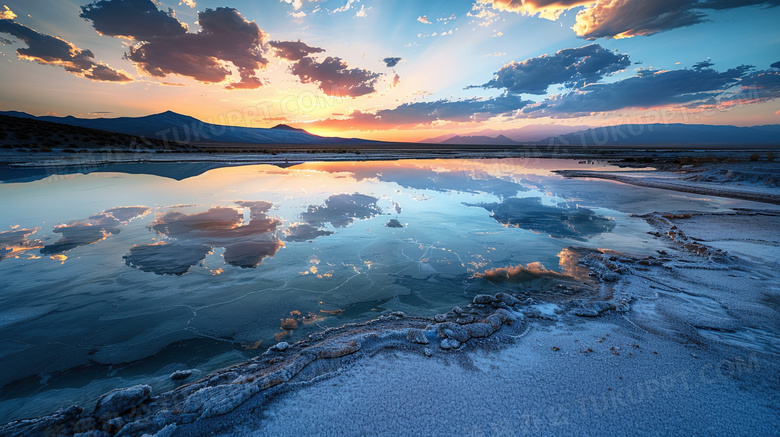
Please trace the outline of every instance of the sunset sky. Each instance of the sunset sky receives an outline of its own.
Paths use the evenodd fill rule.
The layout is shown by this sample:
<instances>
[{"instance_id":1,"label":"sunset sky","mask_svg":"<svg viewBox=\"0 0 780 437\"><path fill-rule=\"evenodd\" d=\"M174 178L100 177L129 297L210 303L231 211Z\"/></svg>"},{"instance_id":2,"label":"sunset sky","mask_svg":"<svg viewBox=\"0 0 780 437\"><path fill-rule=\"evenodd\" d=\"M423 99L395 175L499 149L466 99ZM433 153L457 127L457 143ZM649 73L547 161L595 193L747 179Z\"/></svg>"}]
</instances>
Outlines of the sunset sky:
<instances>
[{"instance_id":1,"label":"sunset sky","mask_svg":"<svg viewBox=\"0 0 780 437\"><path fill-rule=\"evenodd\" d=\"M659 122L749 125L780 124L780 0L449 0L445 1L337 0L7 0L0 5L0 110L83 117L141 116L170 110L215 123L267 128L282 122L320 134L388 140L416 141L452 133L467 134L488 130L493 134L530 125L598 126L632 122Z\"/></svg>"}]
</instances>

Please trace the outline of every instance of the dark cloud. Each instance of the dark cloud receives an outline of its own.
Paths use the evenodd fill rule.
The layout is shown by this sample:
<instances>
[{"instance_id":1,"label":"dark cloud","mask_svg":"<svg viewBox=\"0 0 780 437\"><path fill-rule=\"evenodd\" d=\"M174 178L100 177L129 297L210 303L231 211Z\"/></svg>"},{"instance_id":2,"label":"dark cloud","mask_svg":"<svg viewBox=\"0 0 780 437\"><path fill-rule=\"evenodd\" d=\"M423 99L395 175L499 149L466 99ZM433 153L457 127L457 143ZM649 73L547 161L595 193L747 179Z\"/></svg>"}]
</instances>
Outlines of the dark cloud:
<instances>
[{"instance_id":1,"label":"dark cloud","mask_svg":"<svg viewBox=\"0 0 780 437\"><path fill-rule=\"evenodd\" d=\"M539 104L527 107L522 111L534 117L550 116L555 117L574 117L588 115L595 112L606 112L635 107L647 108L668 105L688 105L710 99L722 93L729 88L740 83L741 78L749 71L750 66L741 66L721 73L709 68L686 69L667 71L649 71L637 76L608 84L593 84L575 92L549 98Z\"/></svg>"},{"instance_id":2,"label":"dark cloud","mask_svg":"<svg viewBox=\"0 0 780 437\"><path fill-rule=\"evenodd\" d=\"M578 87L588 83L596 82L606 76L625 69L631 65L628 55L615 53L596 44L586 46L561 50L551 56L545 55L520 62L513 62L502 67L495 75L494 79L481 87L504 89L512 93L545 94L549 86L555 84L562 84L569 87Z\"/></svg>"},{"instance_id":3,"label":"dark cloud","mask_svg":"<svg viewBox=\"0 0 780 437\"><path fill-rule=\"evenodd\" d=\"M57 242L45 246L39 251L45 255L60 254L78 247L95 243L101 241L110 235L118 233L121 225L125 225L132 219L147 213L149 208L141 206L135 207L120 207L107 210L92 216L87 219L77 221L67 224L55 226L53 232L63 235Z\"/></svg>"},{"instance_id":4,"label":"dark cloud","mask_svg":"<svg viewBox=\"0 0 780 437\"><path fill-rule=\"evenodd\" d=\"M321 227L328 223L337 228L342 228L352 224L357 219L368 219L382 213L381 209L377 204L378 198L357 193L352 194L343 194L333 195L328 198L323 205L310 205L307 210L301 214L301 219L305 222L313 226Z\"/></svg>"},{"instance_id":5,"label":"dark cloud","mask_svg":"<svg viewBox=\"0 0 780 437\"><path fill-rule=\"evenodd\" d=\"M707 61L702 61L697 63L693 65L694 70L699 70L711 67L715 65L709 60L705 60Z\"/></svg>"},{"instance_id":6,"label":"dark cloud","mask_svg":"<svg viewBox=\"0 0 780 437\"><path fill-rule=\"evenodd\" d=\"M780 71L772 70L767 70L753 73L745 77L740 83L742 87L744 96L752 97L750 103L759 103L780 98Z\"/></svg>"},{"instance_id":7,"label":"dark cloud","mask_svg":"<svg viewBox=\"0 0 780 437\"><path fill-rule=\"evenodd\" d=\"M242 241L236 242L225 247L225 251L223 255L225 261L229 264L245 268L255 267L261 263L264 258L273 256L280 249L285 245L278 239L273 240L257 241Z\"/></svg>"},{"instance_id":8,"label":"dark cloud","mask_svg":"<svg viewBox=\"0 0 780 437\"><path fill-rule=\"evenodd\" d=\"M776 62L772 64L771 63L771 68L780 69L780 61L779 61L777 62Z\"/></svg>"},{"instance_id":9,"label":"dark cloud","mask_svg":"<svg viewBox=\"0 0 780 437\"><path fill-rule=\"evenodd\" d=\"M302 83L316 83L325 94L331 96L345 96L356 97L376 92L375 86L376 82L381 75L363 69L351 68L339 57L327 57L321 63L310 57L304 57L290 67L290 72L299 77Z\"/></svg>"},{"instance_id":10,"label":"dark cloud","mask_svg":"<svg viewBox=\"0 0 780 437\"><path fill-rule=\"evenodd\" d=\"M277 56L290 61L298 61L311 54L320 53L325 51L324 49L316 47L311 47L299 40L297 41L270 41L269 45L273 47Z\"/></svg>"},{"instance_id":11,"label":"dark cloud","mask_svg":"<svg viewBox=\"0 0 780 437\"><path fill-rule=\"evenodd\" d=\"M429 124L438 121L467 122L485 119L499 115L514 115L514 111L534 102L522 100L519 96L508 94L497 97L486 99L475 98L455 101L451 100L441 100L430 102L405 103L393 109L380 110L375 113L354 112L346 119L330 119L319 122L320 125L346 128L360 128L399 127L413 125Z\"/></svg>"},{"instance_id":12,"label":"dark cloud","mask_svg":"<svg viewBox=\"0 0 780 437\"><path fill-rule=\"evenodd\" d=\"M236 204L249 209L250 221L245 224L243 213L235 208L215 207L205 212L188 215L176 211L170 212L157 218L149 227L160 234L175 239L172 243L166 242L135 247L124 257L127 264L138 269L159 274L173 274L180 275L204 259L214 247L225 247L223 258L229 264L245 268L257 267L266 257L274 256L284 245L274 232L280 224L280 220L266 216L272 206L270 202L261 201L245 202L241 201Z\"/></svg>"},{"instance_id":13,"label":"dark cloud","mask_svg":"<svg viewBox=\"0 0 780 437\"><path fill-rule=\"evenodd\" d=\"M693 9L699 0L656 0L652 1L636 0L599 0L592 6L578 13L573 28L578 37L589 39L595 39L603 37L627 37L643 35L650 35L667 30L692 25L704 21L705 13Z\"/></svg>"},{"instance_id":14,"label":"dark cloud","mask_svg":"<svg viewBox=\"0 0 780 437\"><path fill-rule=\"evenodd\" d=\"M152 76L161 78L171 74L186 76L205 83L223 82L231 77L231 71L225 64L230 63L238 70L240 81L226 85L227 89L255 89L262 86L261 80L256 77L256 71L264 67L268 62L263 56L262 46L265 35L254 22L247 21L233 8L206 9L198 14L198 22L202 29L196 33L188 33L186 27L173 17L158 10L151 0L102 0L94 4L83 7L81 16L91 21L96 30L105 35L132 38L140 43L130 47L126 57L135 63L136 67Z\"/></svg>"},{"instance_id":15,"label":"dark cloud","mask_svg":"<svg viewBox=\"0 0 780 437\"><path fill-rule=\"evenodd\" d=\"M324 230L306 223L299 223L289 226L285 231L286 236L285 241L300 242L313 240L321 236L333 235L333 232Z\"/></svg>"},{"instance_id":16,"label":"dark cloud","mask_svg":"<svg viewBox=\"0 0 780 437\"><path fill-rule=\"evenodd\" d=\"M402 58L398 57L388 57L383 59L383 62L387 64L385 65L389 68L392 68L402 61Z\"/></svg>"},{"instance_id":17,"label":"dark cloud","mask_svg":"<svg viewBox=\"0 0 780 437\"><path fill-rule=\"evenodd\" d=\"M748 6L758 6L773 7L780 6L780 0L705 0L700 3L700 7L710 9L720 10Z\"/></svg>"},{"instance_id":18,"label":"dark cloud","mask_svg":"<svg viewBox=\"0 0 780 437\"><path fill-rule=\"evenodd\" d=\"M749 6L775 7L780 5L780 0L595 0L484 0L483 3L489 3L496 9L516 12L531 15L536 15L553 20L557 19L564 10L585 6L585 8L577 13L573 29L578 36L586 39L609 38L622 38L643 35L650 35L668 30L692 25L706 21L706 10L721 10Z\"/></svg>"},{"instance_id":19,"label":"dark cloud","mask_svg":"<svg viewBox=\"0 0 780 437\"><path fill-rule=\"evenodd\" d=\"M8 19L0 19L0 33L10 34L25 43L28 47L16 49L18 56L22 59L35 61L41 64L59 66L70 72L82 77L98 81L129 82L134 79L121 70L115 70L94 60L94 54L89 50L83 50L60 38L40 33L32 29Z\"/></svg>"},{"instance_id":20,"label":"dark cloud","mask_svg":"<svg viewBox=\"0 0 780 437\"><path fill-rule=\"evenodd\" d=\"M141 41L149 41L156 38L165 37L173 37L185 34L187 30L186 26L178 21L172 14L158 10L156 5L150 0L101 0L91 4L82 6L80 17L92 22L95 29L98 33L108 36L128 38Z\"/></svg>"},{"instance_id":21,"label":"dark cloud","mask_svg":"<svg viewBox=\"0 0 780 437\"><path fill-rule=\"evenodd\" d=\"M645 35L651 35L659 32L692 25L706 21L706 15L705 10L710 9L722 10L747 6L759 6L774 7L780 5L780 0L656 0L652 1L638 0L598 0L590 7L578 13L573 28L578 36L587 39L594 39L602 37L617 38Z\"/></svg>"},{"instance_id":22,"label":"dark cloud","mask_svg":"<svg viewBox=\"0 0 780 437\"><path fill-rule=\"evenodd\" d=\"M161 243L132 247L129 253L123 257L127 265L142 271L163 275L183 275L193 266L201 262L211 250L210 246L199 244L165 243Z\"/></svg>"},{"instance_id":23,"label":"dark cloud","mask_svg":"<svg viewBox=\"0 0 780 437\"><path fill-rule=\"evenodd\" d=\"M388 221L385 226L391 228L403 228L404 226L396 219L392 219Z\"/></svg>"},{"instance_id":24,"label":"dark cloud","mask_svg":"<svg viewBox=\"0 0 780 437\"><path fill-rule=\"evenodd\" d=\"M542 203L540 198L509 198L500 203L485 203L468 206L478 206L490 211L493 218L501 224L517 227L535 232L547 234L555 238L568 238L582 241L599 234L612 231L616 225L613 219L597 215L590 209L568 205L547 206Z\"/></svg>"},{"instance_id":25,"label":"dark cloud","mask_svg":"<svg viewBox=\"0 0 780 437\"><path fill-rule=\"evenodd\" d=\"M41 248L43 244L38 240L33 240L29 239L29 236L38 231L38 228L24 229L26 228L20 228L7 231L0 232L0 260L17 256L26 251Z\"/></svg>"},{"instance_id":26,"label":"dark cloud","mask_svg":"<svg viewBox=\"0 0 780 437\"><path fill-rule=\"evenodd\" d=\"M258 235L262 236L275 230L280 223L278 219L267 217L263 211L255 207L250 207L251 219L249 223L243 224L243 214L234 208L216 207L205 212L191 215L186 215L180 212L170 212L157 219L151 226L153 230L173 238L188 240L197 239L212 243L216 246L222 246L223 240L227 240L253 237Z\"/></svg>"}]
</instances>

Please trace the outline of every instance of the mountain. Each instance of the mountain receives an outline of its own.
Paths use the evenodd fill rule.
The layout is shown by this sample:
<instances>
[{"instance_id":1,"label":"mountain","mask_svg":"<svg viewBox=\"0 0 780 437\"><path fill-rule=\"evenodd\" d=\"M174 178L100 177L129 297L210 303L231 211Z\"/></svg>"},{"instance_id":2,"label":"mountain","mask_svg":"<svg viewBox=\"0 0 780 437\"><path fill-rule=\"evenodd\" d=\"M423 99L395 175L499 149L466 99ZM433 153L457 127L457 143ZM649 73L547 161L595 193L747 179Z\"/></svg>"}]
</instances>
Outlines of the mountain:
<instances>
[{"instance_id":1,"label":"mountain","mask_svg":"<svg viewBox=\"0 0 780 437\"><path fill-rule=\"evenodd\" d=\"M546 138L588 129L590 126L541 125L529 125L520 128L503 130L489 129L485 129L460 135L454 134L443 135L427 139L419 142L430 144L447 144L447 141L456 137L466 138L481 137L485 137L494 139L498 136L502 136L514 142L500 145L529 144ZM477 144L473 143L453 142L448 144ZM497 144L495 143L486 143L489 144ZM463 141L459 139L457 141Z\"/></svg>"},{"instance_id":2,"label":"mountain","mask_svg":"<svg viewBox=\"0 0 780 437\"><path fill-rule=\"evenodd\" d=\"M84 119L71 116L61 117L46 116L38 117L21 112L12 111L10 112L0 112L0 115L5 115L51 122L149 138L187 143L239 143L262 144L347 145L375 143L373 141L350 138L324 137L311 134L303 130L281 124L271 128L257 128L221 125L206 123L192 117L170 111L142 117L131 117Z\"/></svg>"},{"instance_id":3,"label":"mountain","mask_svg":"<svg viewBox=\"0 0 780 437\"><path fill-rule=\"evenodd\" d=\"M627 124L615 126L592 128L576 132L547 138L537 142L538 145L561 145L591 147L624 145L628 146L653 145L679 146L774 145L780 145L780 125L770 125L745 127L714 125L670 124Z\"/></svg>"},{"instance_id":4,"label":"mountain","mask_svg":"<svg viewBox=\"0 0 780 437\"><path fill-rule=\"evenodd\" d=\"M483 136L455 136L441 142L438 144L468 145L519 145L521 144L503 135L499 135L495 137Z\"/></svg>"}]
</instances>

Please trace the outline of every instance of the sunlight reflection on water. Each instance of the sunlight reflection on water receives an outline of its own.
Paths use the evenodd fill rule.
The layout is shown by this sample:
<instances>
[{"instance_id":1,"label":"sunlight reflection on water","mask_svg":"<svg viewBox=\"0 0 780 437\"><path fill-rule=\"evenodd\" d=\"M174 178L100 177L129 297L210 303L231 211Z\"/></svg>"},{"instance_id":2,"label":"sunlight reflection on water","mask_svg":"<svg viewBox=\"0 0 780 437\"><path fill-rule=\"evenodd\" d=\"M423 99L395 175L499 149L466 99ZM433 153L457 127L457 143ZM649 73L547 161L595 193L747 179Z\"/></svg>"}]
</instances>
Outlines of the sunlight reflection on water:
<instances>
[{"instance_id":1,"label":"sunlight reflection on water","mask_svg":"<svg viewBox=\"0 0 780 437\"><path fill-rule=\"evenodd\" d=\"M295 341L325 327L370 319L389 310L429 316L469 302L476 293L497 291L490 278L513 277L512 287L538 286L547 274L581 278L587 271L578 266L569 246L600 247L640 254L653 253L657 245L647 237L648 226L628 213L651 211L661 201L669 211L677 201L681 208L716 208L712 202L684 195L659 200L652 190L600 182L567 181L551 173L553 169L609 168L605 163L537 159L532 162L512 160L455 160L305 163L287 168L265 165L218 168L200 174L191 167L136 165L132 174L106 171L0 184L4 211L0 225L0 275L3 279L0 307L0 350L4 371L0 376L0 422L50 412L64 404L86 404L112 388L150 382L157 392L174 387L168 376L174 370L194 368L203 373L250 357L279 340Z\"/></svg>"}]
</instances>

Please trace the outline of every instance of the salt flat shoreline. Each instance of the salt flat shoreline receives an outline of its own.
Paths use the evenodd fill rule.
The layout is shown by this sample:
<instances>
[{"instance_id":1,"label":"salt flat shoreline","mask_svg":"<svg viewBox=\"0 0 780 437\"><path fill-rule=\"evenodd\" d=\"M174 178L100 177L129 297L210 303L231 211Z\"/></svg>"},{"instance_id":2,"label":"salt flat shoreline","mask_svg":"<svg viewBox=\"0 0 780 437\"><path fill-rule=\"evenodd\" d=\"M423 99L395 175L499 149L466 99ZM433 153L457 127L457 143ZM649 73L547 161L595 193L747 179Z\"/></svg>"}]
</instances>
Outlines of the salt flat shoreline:
<instances>
[{"instance_id":1,"label":"salt flat shoreline","mask_svg":"<svg viewBox=\"0 0 780 437\"><path fill-rule=\"evenodd\" d=\"M0 164L26 166L104 164L138 162L224 162L268 164L326 161L397 160L406 159L532 159L536 158L617 160L629 158L638 159L646 165L656 162L664 162L678 157L734 159L745 160L754 153L761 155L778 152L780 147L764 147L710 146L692 149L669 146L633 146L585 147L556 145L544 146L498 146L438 145L411 143L396 143L367 146L325 146L275 145L264 150L245 150L236 145L214 145L210 151L208 146L189 152L147 149L125 149L109 148L84 149L75 154L58 151L32 153L9 150L0 150Z\"/></svg>"}]
</instances>

